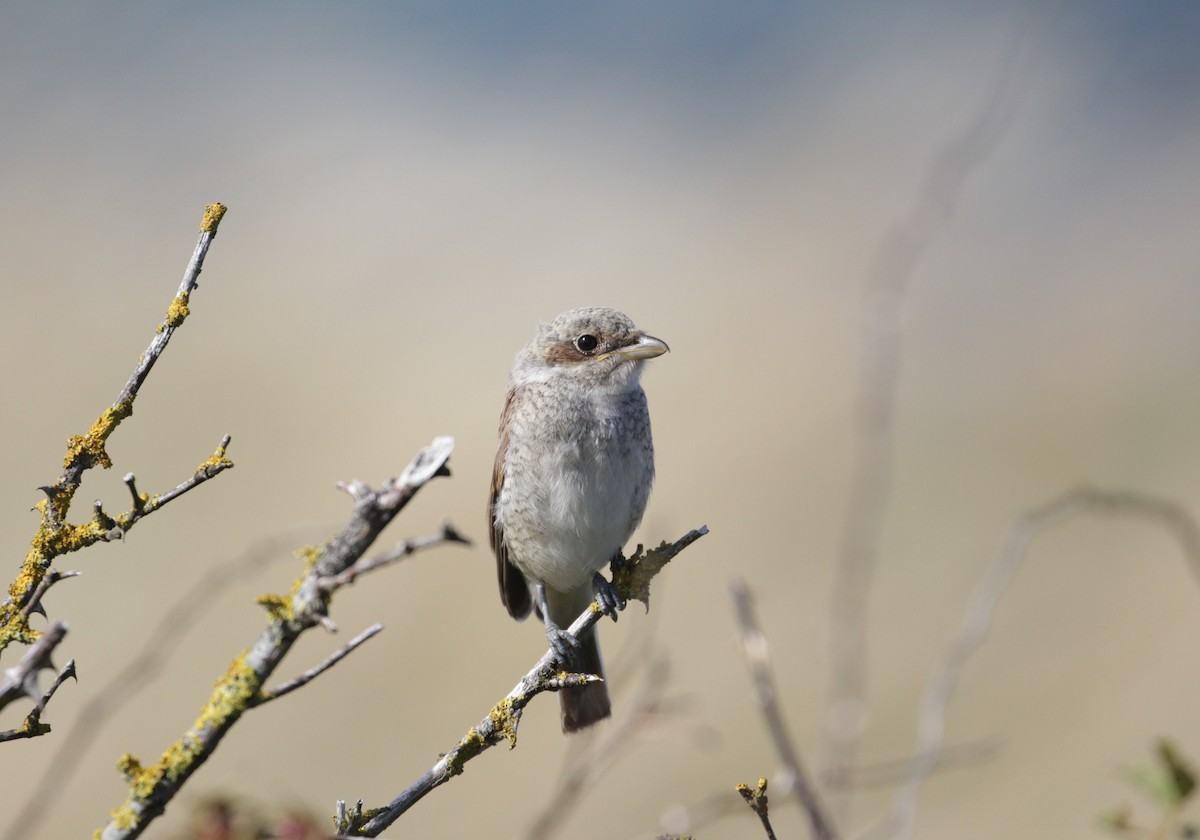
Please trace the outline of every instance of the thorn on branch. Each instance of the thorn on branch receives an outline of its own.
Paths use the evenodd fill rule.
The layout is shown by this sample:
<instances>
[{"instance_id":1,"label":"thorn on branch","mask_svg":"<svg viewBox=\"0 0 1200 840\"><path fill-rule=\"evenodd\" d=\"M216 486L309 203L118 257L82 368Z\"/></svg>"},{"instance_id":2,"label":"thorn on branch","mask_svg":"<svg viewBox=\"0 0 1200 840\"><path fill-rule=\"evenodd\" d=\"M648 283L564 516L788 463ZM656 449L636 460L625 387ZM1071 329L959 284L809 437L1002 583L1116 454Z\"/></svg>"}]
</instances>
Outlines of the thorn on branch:
<instances>
[{"instance_id":1,"label":"thorn on branch","mask_svg":"<svg viewBox=\"0 0 1200 840\"><path fill-rule=\"evenodd\" d=\"M142 515L148 498L139 493L136 486L136 481L134 473L130 472L125 475L123 480L130 492L132 500L131 505L131 510L134 515Z\"/></svg>"},{"instance_id":2,"label":"thorn on branch","mask_svg":"<svg viewBox=\"0 0 1200 840\"><path fill-rule=\"evenodd\" d=\"M337 489L351 496L356 503L360 503L374 497L374 491L366 483L356 479L349 482L338 481L336 484Z\"/></svg>"},{"instance_id":3,"label":"thorn on branch","mask_svg":"<svg viewBox=\"0 0 1200 840\"><path fill-rule=\"evenodd\" d=\"M42 670L53 669L51 658L54 650L66 635L68 628L66 622L56 621L29 648L15 666L6 670L0 685L0 709L22 697L34 700L36 704L34 711L21 728L0 734L0 741L26 737L34 737L49 731L49 727L40 724L38 718L50 698L65 679L74 675L74 660L69 663L49 690L43 695L38 686L38 675Z\"/></svg>"},{"instance_id":4,"label":"thorn on branch","mask_svg":"<svg viewBox=\"0 0 1200 840\"><path fill-rule=\"evenodd\" d=\"M61 580L79 576L81 572L77 571L60 572L51 571L43 577L24 604L17 618L19 623L23 623L28 620L29 616L34 613L47 616L41 601L46 592L52 586Z\"/></svg>"}]
</instances>

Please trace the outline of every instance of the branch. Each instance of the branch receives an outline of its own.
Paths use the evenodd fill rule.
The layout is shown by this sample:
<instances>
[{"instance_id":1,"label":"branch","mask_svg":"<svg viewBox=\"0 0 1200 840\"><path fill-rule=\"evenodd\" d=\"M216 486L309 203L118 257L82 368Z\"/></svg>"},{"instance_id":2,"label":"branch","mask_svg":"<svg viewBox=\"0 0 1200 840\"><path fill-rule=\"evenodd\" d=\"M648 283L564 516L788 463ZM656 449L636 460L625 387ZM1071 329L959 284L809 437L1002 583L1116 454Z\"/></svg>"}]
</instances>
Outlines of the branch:
<instances>
[{"instance_id":1,"label":"branch","mask_svg":"<svg viewBox=\"0 0 1200 840\"><path fill-rule=\"evenodd\" d=\"M174 332L187 317L190 293L195 289L205 256L226 208L218 203L207 206L199 239L178 290L146 351L141 355L133 373L114 401L91 426L87 433L70 438L61 475L54 484L40 488L47 496L37 504L41 520L19 574L9 588L9 596L0 607L0 652L14 641L24 644L32 644L39 634L29 628L27 604L34 603L33 596L56 557L101 541L118 538L138 519L195 485L232 465L224 456L224 443L215 457L206 461L193 479L171 493L153 500L136 494L130 511L115 520L105 514L98 501L88 524L74 525L66 521L72 501L86 471L96 466L107 468L112 464L105 448L108 438L122 421L131 415L138 392L156 361L161 356ZM133 490L131 477L126 481Z\"/></svg>"},{"instance_id":2,"label":"branch","mask_svg":"<svg viewBox=\"0 0 1200 840\"><path fill-rule=\"evenodd\" d=\"M384 807L363 811L361 801L352 809L347 809L344 801L338 802L336 828L340 835L375 837L430 792L464 771L466 763L488 749L506 740L511 748L516 746L518 726L524 709L534 697L543 692L585 684L598 680L594 675L568 674L554 671L556 656L552 650L548 650L502 700L448 752L444 754L424 775ZM674 543L663 543L657 548L643 554L642 547L629 559L613 562L613 582L624 599L643 599L647 597L650 578L682 550L709 531L703 526L686 534ZM604 614L594 601L565 631L576 638L599 621Z\"/></svg>"},{"instance_id":3,"label":"branch","mask_svg":"<svg viewBox=\"0 0 1200 840\"><path fill-rule=\"evenodd\" d=\"M298 533L295 538L279 536L264 540L229 560L208 570L196 584L184 592L147 634L141 651L118 671L85 702L72 726L58 740L55 754L45 766L33 794L26 798L4 836L14 838L32 836L43 814L59 806L59 799L93 743L108 721L160 673L188 632L215 603L218 595L238 580L255 574L280 555L289 556L287 548L301 538Z\"/></svg>"},{"instance_id":4,"label":"branch","mask_svg":"<svg viewBox=\"0 0 1200 840\"><path fill-rule=\"evenodd\" d=\"M543 840L549 838L599 776L637 743L638 737L658 719L664 708L664 696L669 668L666 658L656 657L645 663L645 671L632 693L621 705L609 725L600 730L576 752L572 752L570 759L558 774L554 789L545 796L545 804L535 815L525 835L525 840Z\"/></svg>"},{"instance_id":5,"label":"branch","mask_svg":"<svg viewBox=\"0 0 1200 840\"><path fill-rule=\"evenodd\" d=\"M730 583L730 596L733 602L739 627L739 638L743 654L749 667L754 687L754 694L782 763L786 780L785 793L796 793L809 817L813 836L821 840L835 840L838 834L825 810L795 747L784 721L769 657L767 640L758 623L751 594L742 579L736 579ZM766 826L766 803L765 780L760 782L762 797L762 817ZM745 798L747 793L739 788Z\"/></svg>"},{"instance_id":6,"label":"branch","mask_svg":"<svg viewBox=\"0 0 1200 840\"><path fill-rule=\"evenodd\" d=\"M62 572L52 571L43 577L20 610L17 616L18 621L27 622L30 616L35 612L45 616L45 611L41 604L41 600L50 587L62 580L79 576L81 572L75 571Z\"/></svg>"},{"instance_id":7,"label":"branch","mask_svg":"<svg viewBox=\"0 0 1200 840\"><path fill-rule=\"evenodd\" d=\"M409 538L391 550L360 560L336 575L320 579L319 585L331 592L341 587L352 583L361 575L405 559L418 551L434 547L449 542L454 542L469 546L471 542L458 533L451 523L444 522L440 533L418 538Z\"/></svg>"},{"instance_id":8,"label":"branch","mask_svg":"<svg viewBox=\"0 0 1200 840\"><path fill-rule=\"evenodd\" d=\"M887 837L911 837L915 827L916 809L920 789L937 765L944 748L946 710L966 663L987 639L998 604L1036 537L1057 526L1085 514L1126 515L1147 519L1162 525L1176 537L1192 572L1200 581L1200 525L1185 509L1170 501L1121 490L1107 491L1083 487L1067 491L1049 502L1024 514L1013 524L999 553L985 572L972 595L961 627L940 663L929 678L919 707L915 756L910 760L905 780L897 787L888 815L871 831Z\"/></svg>"},{"instance_id":9,"label":"branch","mask_svg":"<svg viewBox=\"0 0 1200 840\"><path fill-rule=\"evenodd\" d=\"M258 706L280 698L305 685L335 665L364 643L384 629L382 624L376 623L365 630L322 662L289 681L273 689L261 692L253 705Z\"/></svg>"},{"instance_id":10,"label":"branch","mask_svg":"<svg viewBox=\"0 0 1200 840\"><path fill-rule=\"evenodd\" d=\"M836 780L853 765L855 747L866 720L867 621L870 590L878 555L885 514L889 501L894 454L896 395L903 352L902 321L908 291L920 260L955 211L970 178L983 167L1011 125L1030 84L1031 53L1036 52L1064 2L1060 0L1016 34L993 79L991 92L973 118L930 155L912 211L893 225L875 251L865 282L862 316L861 354L855 412L856 437L853 471L837 557L829 611L828 687L825 708L825 742L822 777ZM835 815L845 811L845 804L834 800Z\"/></svg>"},{"instance_id":11,"label":"branch","mask_svg":"<svg viewBox=\"0 0 1200 840\"><path fill-rule=\"evenodd\" d=\"M326 621L334 589L326 584L359 561L384 528L430 479L450 473L446 465L453 448L452 438L439 437L419 453L398 478L389 479L377 492L358 480L343 487L356 500L350 522L322 548L309 550L304 574L294 584L288 596L268 595L258 599L268 612L268 625L253 645L232 662L226 674L218 680L209 699L191 728L149 768L127 753L118 763L129 784L129 796L98 836L104 840L138 837L163 810L194 772L211 756L221 741L246 711L264 702L264 685L302 633Z\"/></svg>"},{"instance_id":12,"label":"branch","mask_svg":"<svg viewBox=\"0 0 1200 840\"><path fill-rule=\"evenodd\" d=\"M38 676L41 670L52 669L51 656L68 631L66 622L56 621L33 643L15 666L4 672L4 679L0 683L0 709L22 696L36 701L35 707L27 716L21 727L0 733L0 742L43 735L50 731L49 725L40 723L40 715L57 689L65 679L75 675L73 659L60 673L51 687L43 695L38 686Z\"/></svg>"},{"instance_id":13,"label":"branch","mask_svg":"<svg viewBox=\"0 0 1200 840\"><path fill-rule=\"evenodd\" d=\"M767 789L768 783L766 777L760 777L756 788L752 789L744 783L739 783L735 788L746 803L760 819L767 836L768 840L777 840L769 819Z\"/></svg>"}]
</instances>

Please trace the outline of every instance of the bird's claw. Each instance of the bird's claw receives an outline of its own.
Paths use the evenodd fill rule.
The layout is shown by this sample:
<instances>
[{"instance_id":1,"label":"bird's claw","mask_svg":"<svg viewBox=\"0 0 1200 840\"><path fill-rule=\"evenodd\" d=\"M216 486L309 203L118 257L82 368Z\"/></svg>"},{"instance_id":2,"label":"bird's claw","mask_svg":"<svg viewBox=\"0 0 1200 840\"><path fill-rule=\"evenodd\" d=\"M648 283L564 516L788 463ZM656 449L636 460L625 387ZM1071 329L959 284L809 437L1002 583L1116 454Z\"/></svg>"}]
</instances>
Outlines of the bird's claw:
<instances>
[{"instance_id":1,"label":"bird's claw","mask_svg":"<svg viewBox=\"0 0 1200 840\"><path fill-rule=\"evenodd\" d=\"M618 612L626 608L626 602L618 593L615 586L598 572L593 576L593 594L603 613L611 616L615 623L618 618Z\"/></svg>"},{"instance_id":2,"label":"bird's claw","mask_svg":"<svg viewBox=\"0 0 1200 840\"><path fill-rule=\"evenodd\" d=\"M580 640L566 631L552 624L547 624L546 629L547 642L556 659L559 666L568 671L573 670L575 665L579 661Z\"/></svg>"}]
</instances>

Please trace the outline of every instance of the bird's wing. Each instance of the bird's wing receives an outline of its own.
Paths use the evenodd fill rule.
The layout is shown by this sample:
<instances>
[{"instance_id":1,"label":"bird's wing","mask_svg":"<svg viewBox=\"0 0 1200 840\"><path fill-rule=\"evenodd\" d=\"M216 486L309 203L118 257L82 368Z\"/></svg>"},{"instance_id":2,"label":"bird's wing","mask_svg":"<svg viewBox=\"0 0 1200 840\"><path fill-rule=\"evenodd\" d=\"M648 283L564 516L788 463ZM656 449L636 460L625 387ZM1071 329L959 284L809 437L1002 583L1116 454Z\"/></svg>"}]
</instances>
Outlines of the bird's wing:
<instances>
[{"instance_id":1,"label":"bird's wing","mask_svg":"<svg viewBox=\"0 0 1200 840\"><path fill-rule=\"evenodd\" d=\"M499 426L499 444L494 464L487 511L489 540L497 561L497 569L501 600L512 616L518 620L527 617L532 609L532 600L528 585L521 571L509 560L502 527L497 521L495 507L504 483L505 457L508 449L510 421L515 407L520 399L520 388L513 387L508 390Z\"/></svg>"}]
</instances>

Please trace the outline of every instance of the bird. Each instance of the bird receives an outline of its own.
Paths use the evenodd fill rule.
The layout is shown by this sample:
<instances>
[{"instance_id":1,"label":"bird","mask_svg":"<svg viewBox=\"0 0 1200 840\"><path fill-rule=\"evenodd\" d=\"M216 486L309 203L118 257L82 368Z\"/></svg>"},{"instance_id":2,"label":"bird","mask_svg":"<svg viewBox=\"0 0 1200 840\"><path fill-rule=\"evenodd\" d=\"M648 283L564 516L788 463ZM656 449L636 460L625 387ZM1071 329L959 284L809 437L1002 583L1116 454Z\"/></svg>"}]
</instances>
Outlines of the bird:
<instances>
[{"instance_id":1,"label":"bird","mask_svg":"<svg viewBox=\"0 0 1200 840\"><path fill-rule=\"evenodd\" d=\"M599 571L621 551L643 517L655 475L652 436L646 396L639 382L645 361L669 352L668 343L637 328L628 316L612 308L587 307L568 310L538 327L534 338L516 353L499 424L499 443L493 469L488 506L490 544L496 559L501 601L513 618L523 620L535 609L544 624L547 639L562 668L603 678L604 669L594 625L577 640L563 630L594 600L615 619L625 603ZM604 681L559 690L563 732L576 732L610 716L612 707Z\"/></svg>"}]
</instances>

